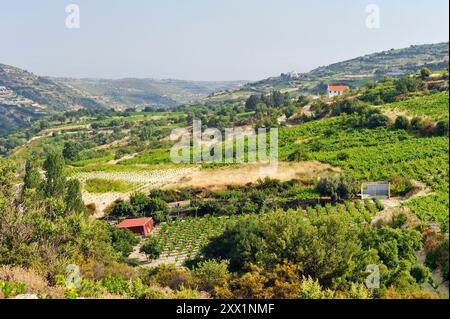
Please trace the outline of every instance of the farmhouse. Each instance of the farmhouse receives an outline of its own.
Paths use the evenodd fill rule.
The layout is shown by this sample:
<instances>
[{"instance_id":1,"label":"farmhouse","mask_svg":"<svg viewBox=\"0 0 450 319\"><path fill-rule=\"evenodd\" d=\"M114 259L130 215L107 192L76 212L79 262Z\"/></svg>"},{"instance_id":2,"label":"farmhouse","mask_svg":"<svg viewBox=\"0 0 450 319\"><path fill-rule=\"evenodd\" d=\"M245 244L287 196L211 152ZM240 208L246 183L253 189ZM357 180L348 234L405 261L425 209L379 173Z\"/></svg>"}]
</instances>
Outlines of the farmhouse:
<instances>
[{"instance_id":1,"label":"farmhouse","mask_svg":"<svg viewBox=\"0 0 450 319\"><path fill-rule=\"evenodd\" d=\"M330 85L328 87L327 93L328 91L328 97L331 98L342 95L345 91L349 90L349 88L348 86L340 85L336 86Z\"/></svg>"},{"instance_id":2,"label":"farmhouse","mask_svg":"<svg viewBox=\"0 0 450 319\"><path fill-rule=\"evenodd\" d=\"M138 235L140 235L146 237L152 231L153 227L153 221L151 217L147 217L149 218L128 219L123 221L117 225L116 226L117 228L124 229L128 229L132 232Z\"/></svg>"}]
</instances>

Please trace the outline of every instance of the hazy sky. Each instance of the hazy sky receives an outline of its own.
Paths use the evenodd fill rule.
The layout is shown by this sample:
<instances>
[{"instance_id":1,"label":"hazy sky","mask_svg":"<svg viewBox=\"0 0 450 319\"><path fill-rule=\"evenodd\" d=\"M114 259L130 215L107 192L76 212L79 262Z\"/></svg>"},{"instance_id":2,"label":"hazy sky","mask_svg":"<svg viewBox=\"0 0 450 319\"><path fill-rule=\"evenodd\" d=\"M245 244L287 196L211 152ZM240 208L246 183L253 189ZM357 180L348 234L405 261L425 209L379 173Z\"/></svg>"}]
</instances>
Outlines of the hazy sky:
<instances>
[{"instance_id":1,"label":"hazy sky","mask_svg":"<svg viewBox=\"0 0 450 319\"><path fill-rule=\"evenodd\" d=\"M239 0L38 0L0 0L0 62L24 68L40 75L109 78L132 77L169 78L201 80L257 80L292 70L307 71L319 66L386 49L406 47L412 44L435 43L449 40L448 0ZM80 9L80 29L68 29L65 25L66 15L65 8L70 3L78 4ZM366 27L366 8L367 4L377 4L380 9L380 29L370 29Z\"/></svg>"}]
</instances>

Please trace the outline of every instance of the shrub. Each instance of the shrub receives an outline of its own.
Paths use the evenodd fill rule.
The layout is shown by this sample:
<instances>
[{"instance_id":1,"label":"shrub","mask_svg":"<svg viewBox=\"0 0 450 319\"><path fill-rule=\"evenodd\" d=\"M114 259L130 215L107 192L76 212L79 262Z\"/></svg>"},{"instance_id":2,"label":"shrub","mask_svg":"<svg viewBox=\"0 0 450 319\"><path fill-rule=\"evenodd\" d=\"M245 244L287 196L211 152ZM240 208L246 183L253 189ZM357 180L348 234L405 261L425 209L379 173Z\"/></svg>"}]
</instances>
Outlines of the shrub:
<instances>
[{"instance_id":1,"label":"shrub","mask_svg":"<svg viewBox=\"0 0 450 319\"><path fill-rule=\"evenodd\" d=\"M402 196L408 193L414 187L409 179L409 178L402 176L398 175L394 175L389 179L391 186L391 191L393 195L398 195Z\"/></svg>"},{"instance_id":2,"label":"shrub","mask_svg":"<svg viewBox=\"0 0 450 319\"><path fill-rule=\"evenodd\" d=\"M427 80L425 79L429 78L432 73L432 71L428 68L425 67L420 70L420 75L422 80Z\"/></svg>"},{"instance_id":3,"label":"shrub","mask_svg":"<svg viewBox=\"0 0 450 319\"><path fill-rule=\"evenodd\" d=\"M411 121L410 126L415 130L421 130L425 123L423 119L419 117L414 117Z\"/></svg>"},{"instance_id":4,"label":"shrub","mask_svg":"<svg viewBox=\"0 0 450 319\"><path fill-rule=\"evenodd\" d=\"M431 272L426 266L422 265L416 265L412 267L410 271L411 276L414 277L417 283L422 284L428 281L431 277Z\"/></svg>"},{"instance_id":5,"label":"shrub","mask_svg":"<svg viewBox=\"0 0 450 319\"><path fill-rule=\"evenodd\" d=\"M123 279L123 278L115 276L108 276L102 279L102 285L106 288L109 293L118 294L124 294L128 293L128 289L129 287L128 282Z\"/></svg>"},{"instance_id":6,"label":"shrub","mask_svg":"<svg viewBox=\"0 0 450 319\"><path fill-rule=\"evenodd\" d=\"M335 176L328 176L320 179L316 186L317 191L323 196L329 196L334 201L340 201L353 198L357 193L358 190L355 179L351 177Z\"/></svg>"},{"instance_id":7,"label":"shrub","mask_svg":"<svg viewBox=\"0 0 450 319\"><path fill-rule=\"evenodd\" d=\"M230 278L230 274L228 270L229 262L225 260L222 261L210 260L208 261L200 262L197 267L193 270L194 278L200 290L206 291L210 293L214 292L215 287L221 287L226 285Z\"/></svg>"},{"instance_id":8,"label":"shrub","mask_svg":"<svg viewBox=\"0 0 450 319\"><path fill-rule=\"evenodd\" d=\"M445 136L449 134L449 123L445 121L439 121L436 125L435 131L437 135L441 136Z\"/></svg>"},{"instance_id":9,"label":"shrub","mask_svg":"<svg viewBox=\"0 0 450 319\"><path fill-rule=\"evenodd\" d=\"M410 126L410 122L408 118L404 116L398 116L395 121L395 123L394 125L396 129L399 129L408 130Z\"/></svg>"},{"instance_id":10,"label":"shrub","mask_svg":"<svg viewBox=\"0 0 450 319\"><path fill-rule=\"evenodd\" d=\"M191 274L188 270L184 269L179 269L173 264L169 265L162 265L158 267L153 270L150 276L150 284L155 284L161 287L169 287L175 290L179 290L183 288L189 288L193 286L193 279Z\"/></svg>"},{"instance_id":11,"label":"shrub","mask_svg":"<svg viewBox=\"0 0 450 319\"><path fill-rule=\"evenodd\" d=\"M380 114L372 114L368 119L367 125L369 128L386 127L389 125L389 119L387 116Z\"/></svg>"}]
</instances>

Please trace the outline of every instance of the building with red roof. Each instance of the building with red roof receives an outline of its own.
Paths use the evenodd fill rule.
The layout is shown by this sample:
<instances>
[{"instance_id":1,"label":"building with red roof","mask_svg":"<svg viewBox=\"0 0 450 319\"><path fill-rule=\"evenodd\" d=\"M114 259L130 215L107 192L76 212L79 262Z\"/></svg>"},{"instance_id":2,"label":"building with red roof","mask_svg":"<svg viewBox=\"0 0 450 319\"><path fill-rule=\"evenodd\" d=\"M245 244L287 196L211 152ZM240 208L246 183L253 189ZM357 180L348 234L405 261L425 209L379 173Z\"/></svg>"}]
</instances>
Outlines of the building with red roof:
<instances>
[{"instance_id":1,"label":"building with red roof","mask_svg":"<svg viewBox=\"0 0 450 319\"><path fill-rule=\"evenodd\" d=\"M331 98L335 97L336 96L342 95L345 91L349 90L349 88L348 86L340 85L329 85L328 88L328 97Z\"/></svg>"},{"instance_id":2,"label":"building with red roof","mask_svg":"<svg viewBox=\"0 0 450 319\"><path fill-rule=\"evenodd\" d=\"M123 229L128 229L135 234L140 235L146 237L152 231L153 227L153 221L151 217L147 217L145 218L129 219L125 220L115 226L118 228Z\"/></svg>"}]
</instances>

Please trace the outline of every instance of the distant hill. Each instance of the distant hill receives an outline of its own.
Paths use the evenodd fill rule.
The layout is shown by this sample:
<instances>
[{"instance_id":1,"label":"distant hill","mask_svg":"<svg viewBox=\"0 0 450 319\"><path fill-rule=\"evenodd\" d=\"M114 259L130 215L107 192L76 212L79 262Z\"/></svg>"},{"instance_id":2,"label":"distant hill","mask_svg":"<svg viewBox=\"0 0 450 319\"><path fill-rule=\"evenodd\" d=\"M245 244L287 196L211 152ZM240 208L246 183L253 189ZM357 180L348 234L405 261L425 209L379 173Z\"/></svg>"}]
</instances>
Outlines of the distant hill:
<instances>
[{"instance_id":1,"label":"distant hill","mask_svg":"<svg viewBox=\"0 0 450 319\"><path fill-rule=\"evenodd\" d=\"M376 80L386 76L399 76L417 71L423 67L427 67L433 70L443 69L448 67L449 55L449 42L444 43L419 45L413 45L407 48L399 49L393 49L363 56L326 66L319 67L307 73L302 73L292 72L283 74L253 83L249 83L238 90L224 94L211 96L208 101L225 101L248 97L251 94L267 93L275 89L290 92L294 94L308 93L315 94L323 94L327 84L344 84L353 87L358 87L364 85L370 80Z\"/></svg>"},{"instance_id":2,"label":"distant hill","mask_svg":"<svg viewBox=\"0 0 450 319\"><path fill-rule=\"evenodd\" d=\"M174 107L181 104L188 103L204 98L214 92L223 92L229 90L236 89L246 82L240 81L225 81L213 82L191 81L175 80L171 79L163 80L130 78L114 80L104 79L81 79L59 78L54 80L72 88L86 92L93 96L103 103L115 109L122 109L132 107L146 107L167 108Z\"/></svg>"},{"instance_id":3,"label":"distant hill","mask_svg":"<svg viewBox=\"0 0 450 319\"><path fill-rule=\"evenodd\" d=\"M203 98L214 92L220 92L236 88L245 83L240 81L232 82L202 82L173 80L127 79L116 80L55 78L42 77L16 67L0 64L0 135L17 129L34 119L44 115L83 108L90 109L99 109L110 108L121 109L147 106L169 108L198 99Z\"/></svg>"},{"instance_id":4,"label":"distant hill","mask_svg":"<svg viewBox=\"0 0 450 319\"><path fill-rule=\"evenodd\" d=\"M91 98L87 95L47 78L38 76L30 72L14 67L8 65L0 64L0 134L4 133L22 126L31 120L45 114L49 114L74 109L84 108L95 109L105 108L106 106Z\"/></svg>"}]
</instances>

